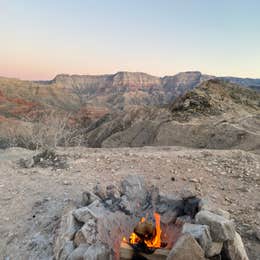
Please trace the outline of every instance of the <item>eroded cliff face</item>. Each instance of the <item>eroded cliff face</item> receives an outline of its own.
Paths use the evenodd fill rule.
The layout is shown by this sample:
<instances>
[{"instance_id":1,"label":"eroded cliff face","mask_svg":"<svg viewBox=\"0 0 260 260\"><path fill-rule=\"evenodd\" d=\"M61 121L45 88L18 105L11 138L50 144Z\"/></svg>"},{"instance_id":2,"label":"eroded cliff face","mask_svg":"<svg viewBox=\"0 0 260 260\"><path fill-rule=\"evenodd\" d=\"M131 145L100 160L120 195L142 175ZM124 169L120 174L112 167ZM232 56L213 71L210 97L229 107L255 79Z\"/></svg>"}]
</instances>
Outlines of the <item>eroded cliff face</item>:
<instances>
[{"instance_id":1,"label":"eroded cliff face","mask_svg":"<svg viewBox=\"0 0 260 260\"><path fill-rule=\"evenodd\" d=\"M118 115L111 118L92 131L87 134L87 140L91 140L91 146L102 147L135 147L148 145L157 146L163 146L172 145L202 148L224 149L233 148L238 148L248 150L256 150L260 149L260 133L259 129L260 121L260 93L218 80L214 79L203 83L200 86L178 98L170 105L164 108L150 109L139 109L134 112L130 110L122 115ZM120 122L121 129L117 130L119 124L116 122Z\"/></svg>"},{"instance_id":2,"label":"eroded cliff face","mask_svg":"<svg viewBox=\"0 0 260 260\"><path fill-rule=\"evenodd\" d=\"M1 122L12 119L23 121L31 117L33 121L38 115L47 111L56 111L60 114L69 114L73 122L83 122L85 137L84 144L93 147L141 146L146 145L182 145L194 147L212 147L216 148L241 147L248 149L258 149L259 127L259 93L244 87L239 87L214 77L195 72L187 72L161 78L152 76L144 73L119 72L115 74L98 76L60 75L50 82L39 82L21 81L14 79L0 78L0 114ZM249 122L246 128L245 122Z\"/></svg>"}]
</instances>

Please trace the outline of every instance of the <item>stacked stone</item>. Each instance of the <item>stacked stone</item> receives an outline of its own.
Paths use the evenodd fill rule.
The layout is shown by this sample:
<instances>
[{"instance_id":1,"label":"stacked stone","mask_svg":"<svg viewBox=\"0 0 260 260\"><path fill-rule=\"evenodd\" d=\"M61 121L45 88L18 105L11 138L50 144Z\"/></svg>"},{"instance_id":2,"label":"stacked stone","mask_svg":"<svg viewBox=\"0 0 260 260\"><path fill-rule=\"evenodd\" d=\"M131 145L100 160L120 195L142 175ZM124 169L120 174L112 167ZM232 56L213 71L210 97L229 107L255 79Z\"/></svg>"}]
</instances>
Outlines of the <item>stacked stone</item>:
<instances>
[{"instance_id":1,"label":"stacked stone","mask_svg":"<svg viewBox=\"0 0 260 260\"><path fill-rule=\"evenodd\" d=\"M240 235L236 232L234 224L230 218L229 213L223 210L210 207L210 205L201 201L199 206L200 210L195 216L195 220L193 224L189 223L184 223L182 230L183 236L179 238L179 239L172 249L167 259L168 260L177 260L194 259L192 260L210 259L219 260L217 259L238 260L249 260Z\"/></svg>"},{"instance_id":2,"label":"stacked stone","mask_svg":"<svg viewBox=\"0 0 260 260\"><path fill-rule=\"evenodd\" d=\"M79 259L88 260L108 260L114 257L116 249L115 244L119 247L123 234L131 233L134 226L139 219L141 213L144 215L145 211L152 212L155 210L161 214L161 223L167 225L174 225L180 227L180 235L165 259L170 260L200 260L205 259L218 260L248 260L248 258L240 235L236 232L234 224L230 217L229 213L220 209L214 208L208 203L198 198L188 190L178 196L170 194L160 194L158 189L154 189L148 190L144 183L144 180L138 176L130 176L122 181L120 190L110 184L104 191L100 186L97 186L94 192L87 192L83 193L83 207L70 209L62 217L55 241L54 248L54 257L58 260L75 260ZM128 232L124 228L129 228Z\"/></svg>"}]
</instances>

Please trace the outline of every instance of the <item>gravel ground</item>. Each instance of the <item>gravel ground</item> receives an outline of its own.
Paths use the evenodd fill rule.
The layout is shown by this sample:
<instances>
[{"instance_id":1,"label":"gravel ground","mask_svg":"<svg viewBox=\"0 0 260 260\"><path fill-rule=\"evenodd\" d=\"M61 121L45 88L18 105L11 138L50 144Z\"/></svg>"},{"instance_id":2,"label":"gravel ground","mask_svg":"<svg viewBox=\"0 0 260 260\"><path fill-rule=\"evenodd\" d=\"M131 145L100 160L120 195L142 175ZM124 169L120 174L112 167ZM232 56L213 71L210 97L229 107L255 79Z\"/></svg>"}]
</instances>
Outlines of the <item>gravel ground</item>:
<instances>
[{"instance_id":1,"label":"gravel ground","mask_svg":"<svg viewBox=\"0 0 260 260\"><path fill-rule=\"evenodd\" d=\"M97 182L105 185L110 184L118 184L123 177L129 174L139 174L144 176L147 182L158 186L162 192L169 192L176 193L184 189L191 189L196 191L199 196L207 198L220 207L230 212L236 224L238 231L242 236L251 260L260 259L260 243L255 234L260 225L260 155L239 150L206 150L190 149L179 147L146 147L142 148L126 148L104 149L74 148L58 149L57 153L66 157L69 168L65 169L58 169L35 167L27 169L19 167L18 159L31 157L34 152L18 148L14 148L0 151L0 232L1 236L0 245L0 259L51 259L52 252L53 232L57 226L59 219L65 207L72 203L80 203L82 191L92 189Z\"/></svg>"}]
</instances>

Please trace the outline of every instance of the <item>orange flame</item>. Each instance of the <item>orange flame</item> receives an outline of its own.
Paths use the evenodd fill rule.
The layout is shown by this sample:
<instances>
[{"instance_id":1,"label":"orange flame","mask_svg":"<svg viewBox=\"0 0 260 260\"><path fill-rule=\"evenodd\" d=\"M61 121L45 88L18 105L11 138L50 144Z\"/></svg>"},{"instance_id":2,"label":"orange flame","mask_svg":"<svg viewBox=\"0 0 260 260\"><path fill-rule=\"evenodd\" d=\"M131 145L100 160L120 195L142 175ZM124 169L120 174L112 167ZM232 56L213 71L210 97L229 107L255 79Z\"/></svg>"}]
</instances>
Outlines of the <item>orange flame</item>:
<instances>
[{"instance_id":1,"label":"orange flame","mask_svg":"<svg viewBox=\"0 0 260 260\"><path fill-rule=\"evenodd\" d=\"M155 231L156 229L155 235L152 239L148 239L143 241L146 245L147 247L156 248L160 248L161 246L161 233L162 233L160 225L160 216L158 213L154 213L155 223ZM130 235L129 242L131 244L137 244L142 241L141 240L137 235L138 234L133 233ZM142 223L146 221L147 220L143 217L140 222ZM123 239L124 242L126 242L125 236Z\"/></svg>"}]
</instances>

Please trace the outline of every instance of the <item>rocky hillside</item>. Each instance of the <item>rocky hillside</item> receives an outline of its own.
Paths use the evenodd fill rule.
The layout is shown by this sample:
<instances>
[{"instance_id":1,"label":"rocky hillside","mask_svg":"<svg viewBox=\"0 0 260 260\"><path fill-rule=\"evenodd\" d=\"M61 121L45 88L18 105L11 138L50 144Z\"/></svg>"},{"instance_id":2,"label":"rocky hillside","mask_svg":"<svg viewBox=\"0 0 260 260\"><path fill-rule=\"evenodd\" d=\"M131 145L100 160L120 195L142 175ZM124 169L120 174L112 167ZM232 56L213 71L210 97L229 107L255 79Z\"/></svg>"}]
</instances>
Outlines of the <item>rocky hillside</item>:
<instances>
[{"instance_id":1,"label":"rocky hillside","mask_svg":"<svg viewBox=\"0 0 260 260\"><path fill-rule=\"evenodd\" d=\"M195 89L178 98L169 106L162 108L150 109L150 108L134 110L104 118L98 121L94 128L87 131L86 138L88 146L101 147L119 147L152 145L157 146L174 145L201 148L226 149L229 148L240 148L248 150L260 150L260 93L215 79L203 83Z\"/></svg>"},{"instance_id":2,"label":"rocky hillside","mask_svg":"<svg viewBox=\"0 0 260 260\"><path fill-rule=\"evenodd\" d=\"M95 76L85 75L57 75L52 81L42 81L34 82L0 77L1 107L0 116L14 117L19 116L20 111L24 111L24 115L29 111L31 106L44 107L72 112L77 111L83 107L90 107L93 112L98 107L112 111L117 110L126 110L130 107L143 106L159 106L168 104L181 95L194 88L204 81L214 78L214 76L205 75L199 72L185 72L177 74L173 76L157 77L145 73L135 72L119 72L115 74ZM222 78L226 81L231 81L249 87L256 89L260 86L260 80L256 79ZM10 108L15 109L14 113L10 112ZM18 109L18 115L15 114Z\"/></svg>"},{"instance_id":3,"label":"rocky hillside","mask_svg":"<svg viewBox=\"0 0 260 260\"><path fill-rule=\"evenodd\" d=\"M222 79L228 82L234 83L239 85L249 87L251 88L259 91L260 89L260 79L245 78L231 77L220 77L220 79Z\"/></svg>"},{"instance_id":4,"label":"rocky hillside","mask_svg":"<svg viewBox=\"0 0 260 260\"><path fill-rule=\"evenodd\" d=\"M0 139L18 130L23 129L22 125L36 122L40 115L54 111L61 115L69 115L70 126L74 128L76 124L82 128L80 132L84 137L82 144L93 147L109 146L178 145L184 145L194 147L205 147L224 148L241 146L241 142L249 138L255 138L258 130L259 115L258 99L260 94L245 87L246 86L257 89L258 80L248 79L238 79L244 86L240 88L227 82L236 78L218 80L212 76L204 75L199 72L186 72L160 78L143 73L119 72L115 74L98 76L62 75L57 75L53 81L37 82L23 81L15 79L0 78ZM213 125L220 120L228 121L225 126L221 125L217 135ZM252 149L257 147L258 142L244 145L245 149ZM223 127L227 128L226 133L231 135L226 143Z\"/></svg>"}]
</instances>

